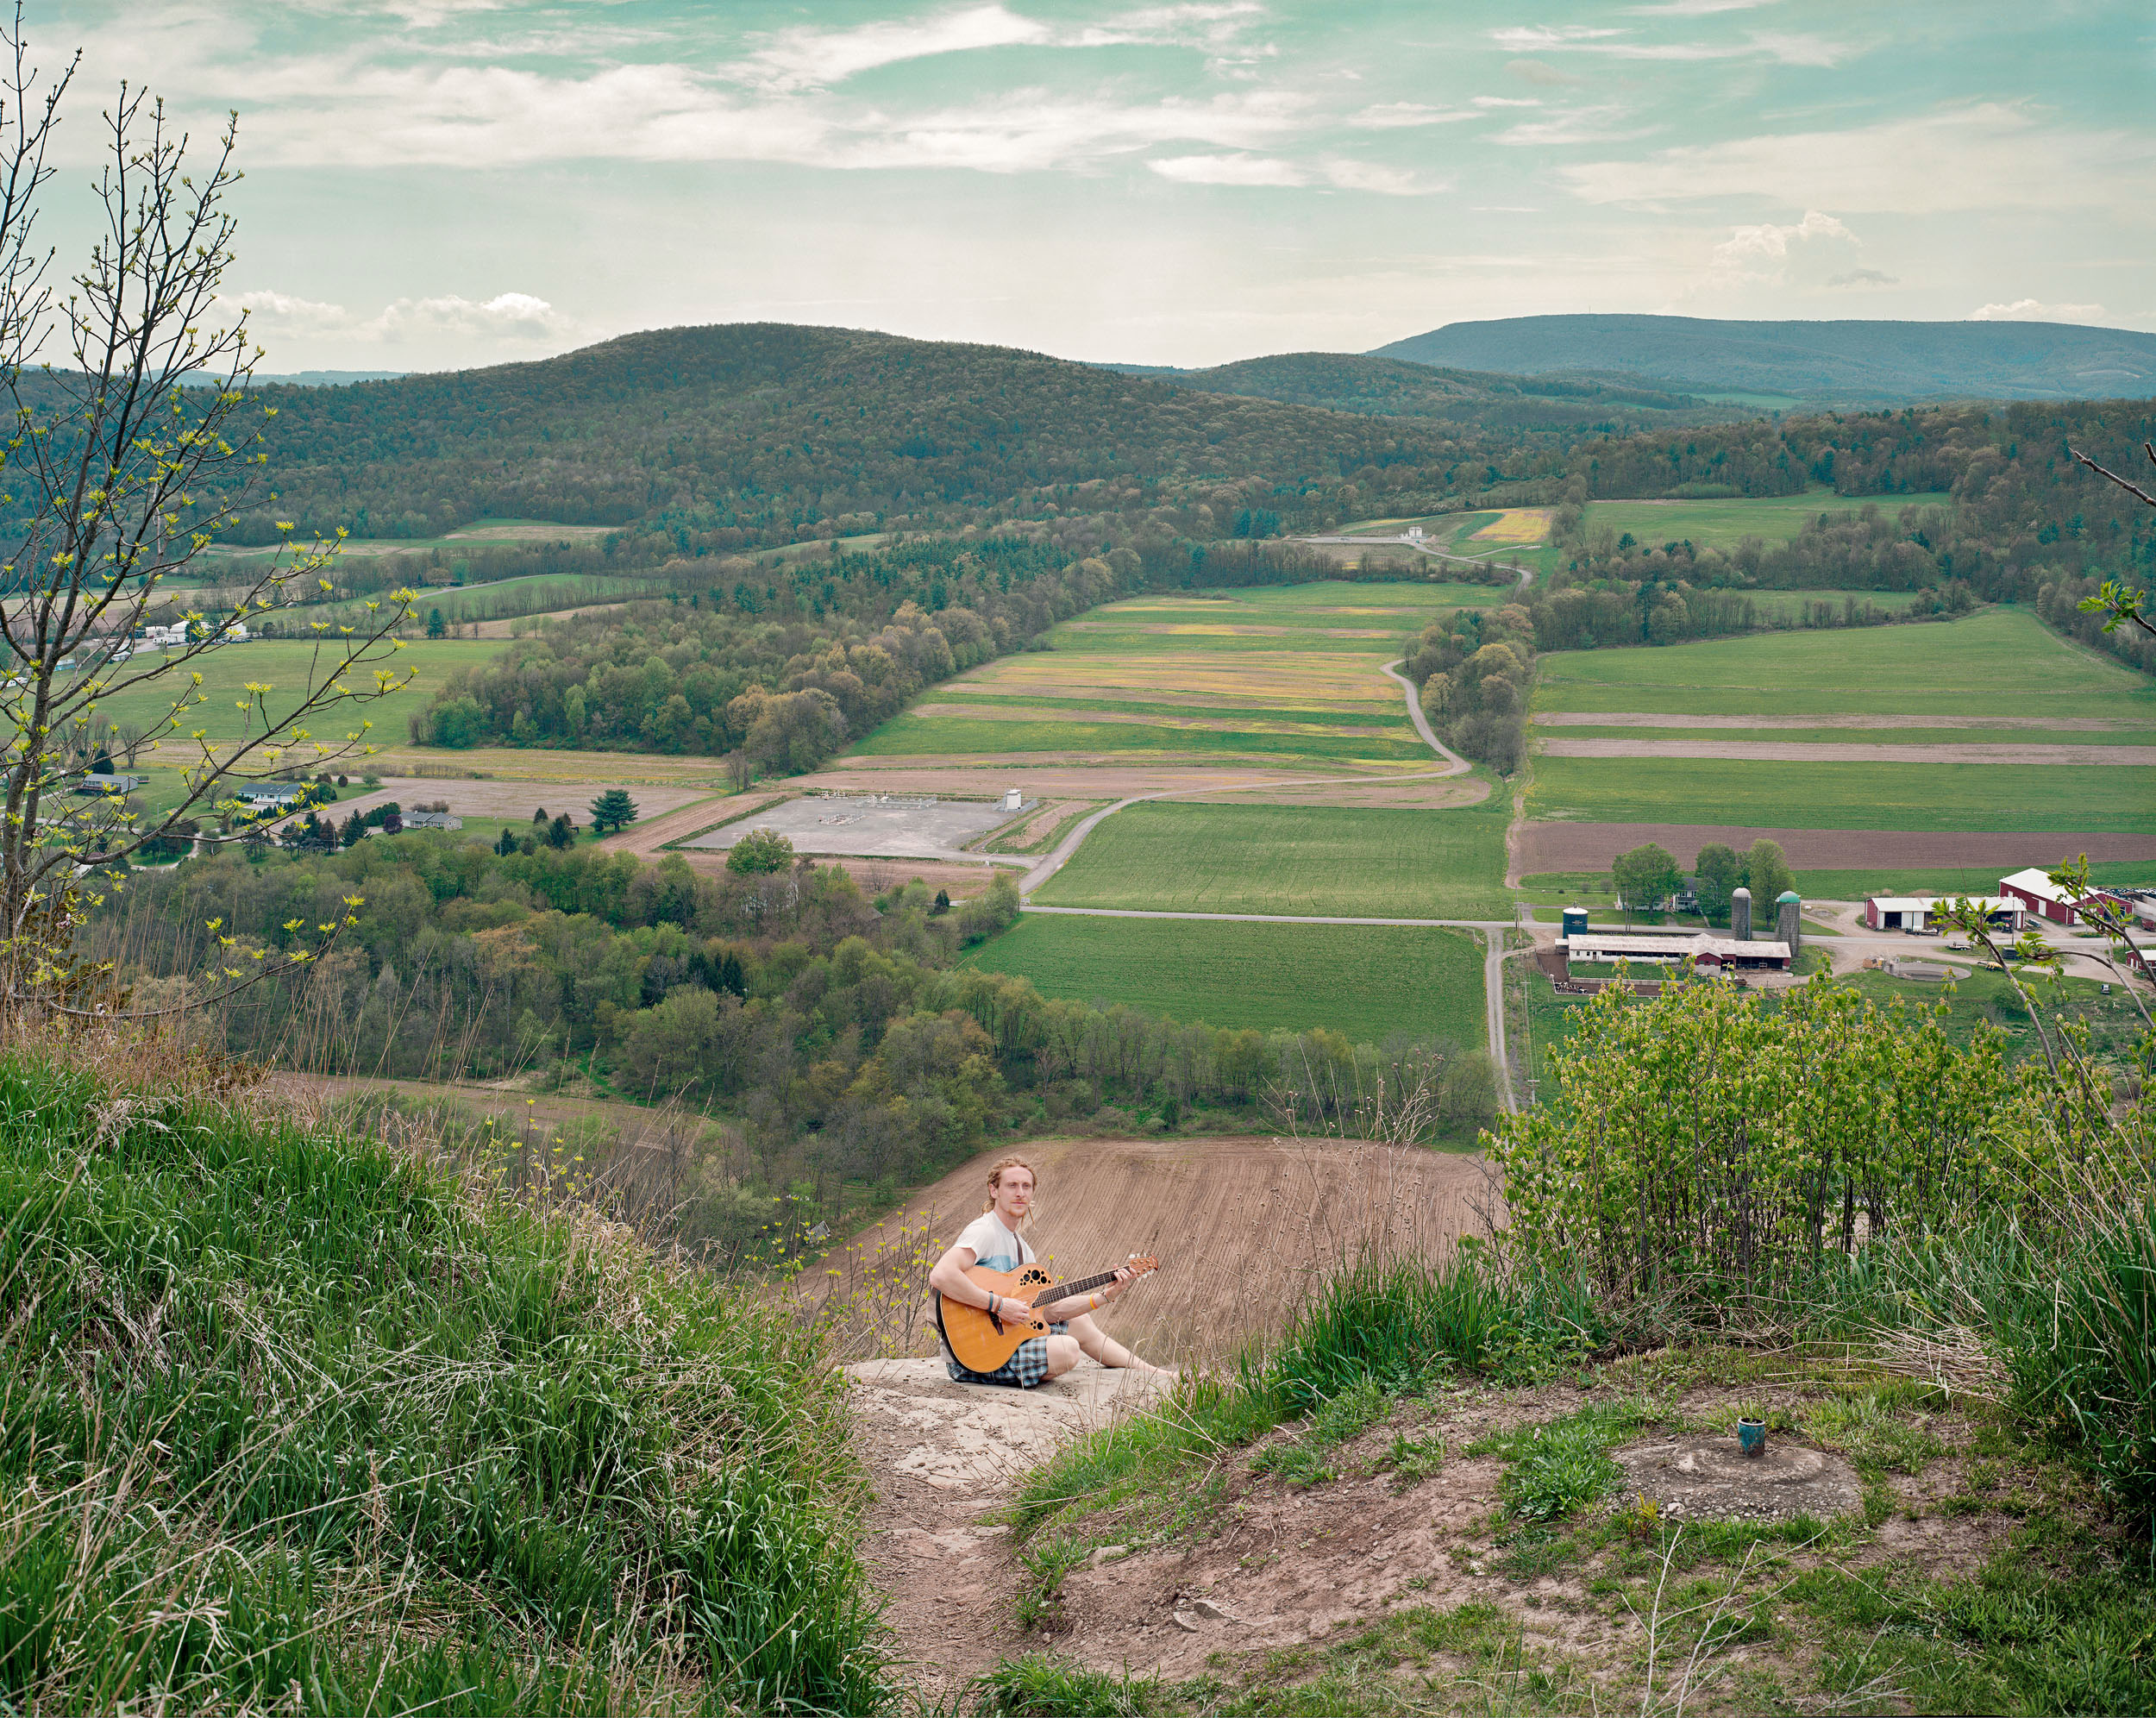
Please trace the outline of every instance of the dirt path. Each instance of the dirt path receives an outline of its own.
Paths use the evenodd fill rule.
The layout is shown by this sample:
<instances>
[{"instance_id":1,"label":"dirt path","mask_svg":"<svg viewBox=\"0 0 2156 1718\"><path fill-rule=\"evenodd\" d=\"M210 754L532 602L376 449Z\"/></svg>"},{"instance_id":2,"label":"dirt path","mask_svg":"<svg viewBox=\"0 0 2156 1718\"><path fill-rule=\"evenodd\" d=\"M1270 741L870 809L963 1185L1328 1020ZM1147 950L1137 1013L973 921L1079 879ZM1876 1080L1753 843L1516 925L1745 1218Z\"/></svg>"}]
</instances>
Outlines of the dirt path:
<instances>
[{"instance_id":1,"label":"dirt path","mask_svg":"<svg viewBox=\"0 0 2156 1718\"><path fill-rule=\"evenodd\" d=\"M871 1470L876 1489L864 1549L872 1576L890 1602L885 1617L922 1693L945 1696L1030 1644L1015 1625L1011 1594L1024 1575L1011 1551L1010 1528L987 1518L1009 1499L1016 1478L1069 1439L1162 1393L1155 1376L1106 1370L1086 1361L1071 1374L1030 1391L964 1386L953 1383L938 1358L870 1361L847 1367L856 1416L855 1445Z\"/></svg>"},{"instance_id":2,"label":"dirt path","mask_svg":"<svg viewBox=\"0 0 2156 1718\"><path fill-rule=\"evenodd\" d=\"M1160 1364L1225 1365L1250 1338L1278 1332L1314 1282L1381 1236L1404 1255L1441 1260L1464 1233L1483 1233L1496 1207L1480 1157L1362 1143L1225 1137L1033 1139L1020 1149L1039 1173L1043 1196L1034 1238L1045 1264L1060 1277L1087 1273L1136 1250L1156 1254L1162 1267L1100 1321L1110 1334ZM875 1489L866 1549L903 1656L913 1663L924 1692L946 1693L1001 1658L1038 1646L1013 1627L1012 1595L1026 1580L1006 1527L983 1519L1009 1498L1012 1479L1071 1438L1155 1397L1158 1381L1083 1364L1065 1379L1031 1393L959 1386L923 1351L934 1339L910 1287L980 1206L986 1169L997 1154L985 1154L918 1193L833 1257L846 1295L854 1272L899 1252L907 1291L883 1301L893 1316L880 1339L912 1357L852 1364L859 1447Z\"/></svg>"}]
</instances>

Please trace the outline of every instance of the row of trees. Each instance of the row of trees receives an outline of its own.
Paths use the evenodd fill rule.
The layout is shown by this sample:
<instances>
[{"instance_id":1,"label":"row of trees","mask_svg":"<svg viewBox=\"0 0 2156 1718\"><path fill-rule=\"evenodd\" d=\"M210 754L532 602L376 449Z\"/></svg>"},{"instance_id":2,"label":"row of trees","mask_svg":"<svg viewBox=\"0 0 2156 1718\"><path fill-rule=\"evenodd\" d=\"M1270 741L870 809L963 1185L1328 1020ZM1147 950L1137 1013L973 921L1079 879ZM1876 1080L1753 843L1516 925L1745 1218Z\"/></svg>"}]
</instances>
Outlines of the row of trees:
<instances>
[{"instance_id":1,"label":"row of trees","mask_svg":"<svg viewBox=\"0 0 2156 1718\"><path fill-rule=\"evenodd\" d=\"M1735 889L1747 887L1755 904L1755 931L1762 921L1756 916L1796 885L1783 847L1763 837L1741 855L1724 843L1709 843L1699 849L1689 887L1702 916L1713 924L1727 924ZM1659 913L1686 888L1686 875L1673 856L1659 843L1649 843L1618 856L1612 862L1613 882L1628 919L1633 912Z\"/></svg>"},{"instance_id":2,"label":"row of trees","mask_svg":"<svg viewBox=\"0 0 2156 1718\"><path fill-rule=\"evenodd\" d=\"M1210 1107L1248 1116L1282 1100L1305 1125L1331 1126L1388 1082L1428 1075L1453 1126L1470 1131L1495 1109L1495 1085L1485 1061L1441 1045L1354 1045L1333 1032L1264 1033L1162 1020L1127 1007L1044 1000L1027 980L952 968L958 953L1012 922L1018 899L1006 877L983 896L951 906L912 883L871 902L844 872L778 855L777 866L699 875L675 856L655 866L592 847L511 853L426 832L368 840L345 852L231 851L132 879L92 922L94 946L133 980L137 1006L174 1006L196 992L204 962L273 962L310 927L360 896L354 922L324 956L193 1018L231 1051L323 1072L491 1078L545 1066L572 1067L642 1100L676 1097L742 1119L764 1191L798 1178L913 1184L1030 1116L1103 1117L1110 1125Z\"/></svg>"},{"instance_id":3,"label":"row of trees","mask_svg":"<svg viewBox=\"0 0 2156 1718\"><path fill-rule=\"evenodd\" d=\"M1405 661L1401 672L1415 685L1424 713L1446 745L1462 755L1509 775L1525 759L1528 700L1535 660L1534 626L1528 609L1508 604L1496 610L1463 609L1451 611L1426 627Z\"/></svg>"}]
</instances>

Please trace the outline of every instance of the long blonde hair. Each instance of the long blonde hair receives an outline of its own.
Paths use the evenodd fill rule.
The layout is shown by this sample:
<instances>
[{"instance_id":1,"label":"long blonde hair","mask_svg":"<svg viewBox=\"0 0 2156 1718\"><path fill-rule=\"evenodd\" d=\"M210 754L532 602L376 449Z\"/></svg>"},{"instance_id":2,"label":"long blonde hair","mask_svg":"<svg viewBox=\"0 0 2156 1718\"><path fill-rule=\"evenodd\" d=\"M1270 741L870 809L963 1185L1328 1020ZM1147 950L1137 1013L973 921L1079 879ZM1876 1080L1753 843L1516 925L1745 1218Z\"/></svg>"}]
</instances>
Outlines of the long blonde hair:
<instances>
[{"instance_id":1,"label":"long blonde hair","mask_svg":"<svg viewBox=\"0 0 2156 1718\"><path fill-rule=\"evenodd\" d=\"M1003 1174L1012 1168L1024 1168L1034 1177L1037 1191L1039 1184L1038 1172L1030 1162L1015 1154L1004 1157L992 1166L987 1176L987 1184L991 1191L991 1197L983 1208L984 1214L993 1212L995 1207L993 1194L999 1188ZM1021 1230L1030 1228L1037 1215L1037 1207L1029 1209L1019 1226Z\"/></svg>"}]
</instances>

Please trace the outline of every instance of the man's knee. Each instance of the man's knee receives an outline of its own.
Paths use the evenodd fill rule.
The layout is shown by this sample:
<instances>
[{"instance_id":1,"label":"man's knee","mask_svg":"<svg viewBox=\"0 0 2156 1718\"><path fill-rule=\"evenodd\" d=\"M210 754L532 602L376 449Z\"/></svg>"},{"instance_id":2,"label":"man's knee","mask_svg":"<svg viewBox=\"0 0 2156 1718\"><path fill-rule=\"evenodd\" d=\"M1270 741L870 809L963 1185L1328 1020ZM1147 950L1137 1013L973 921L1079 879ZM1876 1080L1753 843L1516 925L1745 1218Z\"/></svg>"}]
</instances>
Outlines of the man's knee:
<instances>
[{"instance_id":1,"label":"man's knee","mask_svg":"<svg viewBox=\"0 0 2156 1718\"><path fill-rule=\"evenodd\" d=\"M1066 1334L1053 1334L1047 1339L1047 1370L1050 1376L1059 1376L1076 1365L1081 1357L1080 1345L1075 1338Z\"/></svg>"}]
</instances>

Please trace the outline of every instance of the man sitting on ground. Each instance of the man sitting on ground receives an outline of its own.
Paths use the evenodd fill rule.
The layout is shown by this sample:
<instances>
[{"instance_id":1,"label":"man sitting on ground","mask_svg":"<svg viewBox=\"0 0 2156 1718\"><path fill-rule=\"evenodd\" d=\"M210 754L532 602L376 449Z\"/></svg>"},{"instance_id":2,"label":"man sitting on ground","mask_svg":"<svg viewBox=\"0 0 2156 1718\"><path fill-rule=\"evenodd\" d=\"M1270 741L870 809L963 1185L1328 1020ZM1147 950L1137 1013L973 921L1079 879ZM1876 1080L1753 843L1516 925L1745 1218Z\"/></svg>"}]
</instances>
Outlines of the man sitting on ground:
<instances>
[{"instance_id":1,"label":"man sitting on ground","mask_svg":"<svg viewBox=\"0 0 2156 1718\"><path fill-rule=\"evenodd\" d=\"M1034 1262L1034 1251L1022 1233L1031 1224L1037 1177L1023 1159L1009 1156L995 1164L987 1178L991 1199L982 1215L967 1226L931 1270L930 1287L950 1300L989 1311L1005 1322L1030 1325L1035 1331L1001 1367L985 1374L966 1369L944 1345L943 1355L950 1376L957 1382L1029 1389L1071 1370L1083 1353L1106 1367L1163 1374L1100 1330L1091 1313L1120 1297L1133 1280L1130 1270L1119 1269L1113 1282L1095 1292L1034 1307L991 1293L964 1274L976 1263L1000 1273L1012 1273Z\"/></svg>"}]
</instances>

